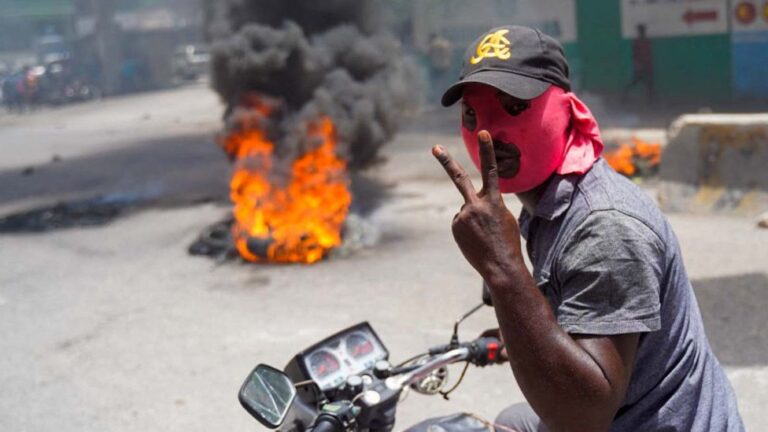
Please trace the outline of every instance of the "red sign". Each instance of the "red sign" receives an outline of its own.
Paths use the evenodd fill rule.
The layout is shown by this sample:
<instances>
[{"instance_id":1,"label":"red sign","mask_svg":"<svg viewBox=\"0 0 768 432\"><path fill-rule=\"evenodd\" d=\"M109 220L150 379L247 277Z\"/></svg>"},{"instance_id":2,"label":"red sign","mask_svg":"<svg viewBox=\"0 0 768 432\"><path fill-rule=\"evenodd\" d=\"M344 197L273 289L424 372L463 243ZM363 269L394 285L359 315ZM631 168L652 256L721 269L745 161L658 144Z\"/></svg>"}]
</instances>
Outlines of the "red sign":
<instances>
[{"instance_id":1,"label":"red sign","mask_svg":"<svg viewBox=\"0 0 768 432\"><path fill-rule=\"evenodd\" d=\"M757 15L757 11L755 6L752 2L742 1L736 6L735 13L736 19L742 24L746 25L750 24L755 21Z\"/></svg>"},{"instance_id":2,"label":"red sign","mask_svg":"<svg viewBox=\"0 0 768 432\"><path fill-rule=\"evenodd\" d=\"M697 10L699 11L688 9L682 18L689 26L697 22L714 21L718 20L718 10Z\"/></svg>"},{"instance_id":3,"label":"red sign","mask_svg":"<svg viewBox=\"0 0 768 432\"><path fill-rule=\"evenodd\" d=\"M766 1L763 6L763 18L767 23L768 21L768 1Z\"/></svg>"}]
</instances>

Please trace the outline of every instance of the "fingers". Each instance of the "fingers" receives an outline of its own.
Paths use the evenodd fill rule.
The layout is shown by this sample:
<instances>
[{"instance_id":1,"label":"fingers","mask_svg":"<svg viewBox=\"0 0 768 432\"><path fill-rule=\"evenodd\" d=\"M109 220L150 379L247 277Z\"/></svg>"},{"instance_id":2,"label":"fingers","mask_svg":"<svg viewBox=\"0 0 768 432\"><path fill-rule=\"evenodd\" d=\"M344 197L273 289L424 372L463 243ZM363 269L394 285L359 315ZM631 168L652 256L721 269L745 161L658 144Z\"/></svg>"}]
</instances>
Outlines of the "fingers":
<instances>
[{"instance_id":1,"label":"fingers","mask_svg":"<svg viewBox=\"0 0 768 432\"><path fill-rule=\"evenodd\" d=\"M501 363L509 361L509 357L507 352L506 347L503 347L500 352L499 355L499 363Z\"/></svg>"},{"instance_id":2,"label":"fingers","mask_svg":"<svg viewBox=\"0 0 768 432\"><path fill-rule=\"evenodd\" d=\"M486 130L482 130L478 134L479 149L481 165L481 171L483 186L483 191L487 193L492 192L496 193L499 189L498 169L491 135Z\"/></svg>"},{"instance_id":3,"label":"fingers","mask_svg":"<svg viewBox=\"0 0 768 432\"><path fill-rule=\"evenodd\" d=\"M488 329L481 333L479 337L494 337L500 340L501 340L500 330L497 326L497 328Z\"/></svg>"},{"instance_id":4,"label":"fingers","mask_svg":"<svg viewBox=\"0 0 768 432\"><path fill-rule=\"evenodd\" d=\"M432 149L432 153L444 168L446 172L452 180L463 197L466 203L470 203L477 199L477 195L469 177L466 172L459 163L455 161L445 149L441 146L434 146Z\"/></svg>"}]
</instances>

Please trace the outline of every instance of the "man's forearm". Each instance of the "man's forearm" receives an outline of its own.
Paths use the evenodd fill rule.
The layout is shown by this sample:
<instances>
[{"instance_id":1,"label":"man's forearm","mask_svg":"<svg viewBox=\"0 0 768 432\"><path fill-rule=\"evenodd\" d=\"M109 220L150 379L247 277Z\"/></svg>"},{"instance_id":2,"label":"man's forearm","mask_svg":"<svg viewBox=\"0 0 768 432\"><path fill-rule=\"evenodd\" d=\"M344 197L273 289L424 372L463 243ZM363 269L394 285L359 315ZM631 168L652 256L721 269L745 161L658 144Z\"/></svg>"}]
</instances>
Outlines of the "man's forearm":
<instances>
[{"instance_id":1,"label":"man's forearm","mask_svg":"<svg viewBox=\"0 0 768 432\"><path fill-rule=\"evenodd\" d=\"M486 280L490 288L494 306L516 380L530 404L552 430L586 430L593 431L607 430L622 400L625 389L616 387L593 357L559 326L544 295L539 290L523 262L519 262L502 271L497 271Z\"/></svg>"}]
</instances>

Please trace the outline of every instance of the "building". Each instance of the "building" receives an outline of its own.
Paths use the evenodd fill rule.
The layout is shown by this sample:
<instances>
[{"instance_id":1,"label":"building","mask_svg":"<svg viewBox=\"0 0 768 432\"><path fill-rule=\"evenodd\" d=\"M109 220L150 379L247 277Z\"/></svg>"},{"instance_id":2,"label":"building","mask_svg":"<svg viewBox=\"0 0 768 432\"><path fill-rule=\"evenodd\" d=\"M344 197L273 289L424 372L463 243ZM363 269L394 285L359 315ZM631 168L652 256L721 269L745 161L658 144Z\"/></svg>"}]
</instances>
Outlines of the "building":
<instances>
[{"instance_id":1,"label":"building","mask_svg":"<svg viewBox=\"0 0 768 432\"><path fill-rule=\"evenodd\" d=\"M493 26L512 23L536 27L558 38L562 42L571 65L574 87L580 90L608 96L621 96L633 78L633 43L638 33L638 24L646 27L652 53L653 79L658 97L667 102L715 103L751 99L768 100L768 80L764 79L768 66L768 4L763 0L482 0L470 2L413 0L411 22L414 45L423 47L430 34L441 34L453 42L456 74L465 48L480 33Z\"/></svg>"},{"instance_id":2,"label":"building","mask_svg":"<svg viewBox=\"0 0 768 432\"><path fill-rule=\"evenodd\" d=\"M75 38L77 50L84 57L100 58L103 87L108 94L168 86L173 78L172 60L179 45L199 42L202 38L202 13L198 0L75 0L77 15L75 22Z\"/></svg>"},{"instance_id":3,"label":"building","mask_svg":"<svg viewBox=\"0 0 768 432\"><path fill-rule=\"evenodd\" d=\"M33 65L43 62L46 55L52 54L57 55L67 51L66 41L72 38L74 30L74 17L75 11L73 2L68 0L0 0L0 69L16 69L25 65Z\"/></svg>"},{"instance_id":4,"label":"building","mask_svg":"<svg viewBox=\"0 0 768 432\"><path fill-rule=\"evenodd\" d=\"M43 65L62 58L69 58L94 81L100 82L107 94L167 86L173 78L172 61L178 45L197 42L202 39L202 11L198 0L0 0L0 73L29 65Z\"/></svg>"}]
</instances>

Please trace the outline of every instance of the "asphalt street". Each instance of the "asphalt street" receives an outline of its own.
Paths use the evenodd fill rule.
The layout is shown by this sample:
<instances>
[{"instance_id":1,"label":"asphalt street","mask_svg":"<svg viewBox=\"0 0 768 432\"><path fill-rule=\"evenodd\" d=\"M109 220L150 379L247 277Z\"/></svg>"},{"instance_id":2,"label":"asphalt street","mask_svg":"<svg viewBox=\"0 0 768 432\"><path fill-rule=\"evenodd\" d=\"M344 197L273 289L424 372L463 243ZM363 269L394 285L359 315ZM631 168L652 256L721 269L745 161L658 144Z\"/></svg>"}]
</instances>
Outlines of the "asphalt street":
<instances>
[{"instance_id":1,"label":"asphalt street","mask_svg":"<svg viewBox=\"0 0 768 432\"><path fill-rule=\"evenodd\" d=\"M0 233L0 431L240 431L263 430L237 403L237 390L246 375L257 362L282 366L299 350L341 329L361 321L370 321L397 361L449 340L453 320L480 301L480 279L459 253L450 234L450 222L462 199L428 151L433 144L444 144L467 165L453 115L430 111L408 119L397 139L384 149L386 161L365 173L365 181L377 187L362 188L355 200L381 204L365 218L372 244L313 266L253 265L190 256L186 249L205 227L227 215L230 165L215 143L223 108L204 84L15 116L0 116L0 216L58 202L103 197L130 197L136 205L106 225L32 233ZM732 381L748 431L764 430L768 390L768 230L758 228L752 219L725 216L673 214L668 216L680 240L712 345ZM398 429L432 416L467 410L491 419L506 405L524 400L507 365L471 370L450 401L411 393L399 408ZM486 307L462 325L461 336L468 339L495 325L492 310ZM510 197L509 205L517 212L521 206Z\"/></svg>"}]
</instances>

